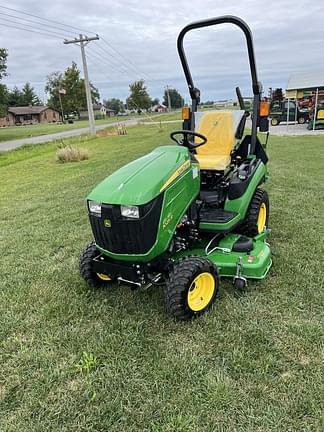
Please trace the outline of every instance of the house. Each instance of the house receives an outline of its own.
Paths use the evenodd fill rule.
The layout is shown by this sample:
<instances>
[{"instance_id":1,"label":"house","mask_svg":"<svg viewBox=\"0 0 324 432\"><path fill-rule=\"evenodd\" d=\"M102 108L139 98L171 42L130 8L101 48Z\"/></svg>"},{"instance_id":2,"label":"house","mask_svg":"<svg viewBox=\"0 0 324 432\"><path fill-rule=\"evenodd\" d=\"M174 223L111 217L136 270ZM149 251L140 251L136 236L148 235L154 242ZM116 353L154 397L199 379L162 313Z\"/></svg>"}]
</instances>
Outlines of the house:
<instances>
[{"instance_id":1,"label":"house","mask_svg":"<svg viewBox=\"0 0 324 432\"><path fill-rule=\"evenodd\" d=\"M114 110L107 108L106 109L106 116L109 117L114 117L116 114Z\"/></svg>"},{"instance_id":2,"label":"house","mask_svg":"<svg viewBox=\"0 0 324 432\"><path fill-rule=\"evenodd\" d=\"M14 126L14 118L13 114L9 113L4 117L0 117L0 127Z\"/></svg>"},{"instance_id":3,"label":"house","mask_svg":"<svg viewBox=\"0 0 324 432\"><path fill-rule=\"evenodd\" d=\"M160 104L157 104L153 106L152 105L151 111L154 112L163 113L167 111L167 107L165 105L158 103Z\"/></svg>"},{"instance_id":4,"label":"house","mask_svg":"<svg viewBox=\"0 0 324 432\"><path fill-rule=\"evenodd\" d=\"M61 120L60 113L56 110L47 106L26 106L22 107L8 107L8 114L6 118L7 126L14 125L21 125L43 123L48 123L57 122Z\"/></svg>"},{"instance_id":5,"label":"house","mask_svg":"<svg viewBox=\"0 0 324 432\"><path fill-rule=\"evenodd\" d=\"M54 123L61 120L60 114L56 109L50 108L46 106L27 106L23 107L8 107L8 114L4 117L0 118L0 127L8 126L21 125L40 123Z\"/></svg>"},{"instance_id":6,"label":"house","mask_svg":"<svg viewBox=\"0 0 324 432\"><path fill-rule=\"evenodd\" d=\"M0 118L0 127L4 127L16 125L22 125L42 123L49 123L61 121L61 117L59 111L46 106L25 106L23 107L9 107L8 110L7 116Z\"/></svg>"},{"instance_id":7,"label":"house","mask_svg":"<svg viewBox=\"0 0 324 432\"><path fill-rule=\"evenodd\" d=\"M115 115L114 111L108 108L104 105L104 104L101 103L97 104L93 104L93 108L94 116L95 119L104 119L106 116L111 117ZM79 114L80 118L80 120L83 120L88 119L88 110L86 109L82 109Z\"/></svg>"}]
</instances>

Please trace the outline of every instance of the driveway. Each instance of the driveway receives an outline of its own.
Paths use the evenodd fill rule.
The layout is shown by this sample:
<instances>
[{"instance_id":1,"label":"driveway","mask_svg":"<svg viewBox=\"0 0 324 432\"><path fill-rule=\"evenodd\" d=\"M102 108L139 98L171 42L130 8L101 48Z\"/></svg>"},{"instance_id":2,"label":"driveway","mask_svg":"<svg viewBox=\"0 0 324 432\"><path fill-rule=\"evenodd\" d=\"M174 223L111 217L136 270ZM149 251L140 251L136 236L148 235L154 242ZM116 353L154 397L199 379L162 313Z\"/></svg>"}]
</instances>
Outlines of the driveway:
<instances>
[{"instance_id":1,"label":"driveway","mask_svg":"<svg viewBox=\"0 0 324 432\"><path fill-rule=\"evenodd\" d=\"M5 151L12 150L19 147L23 145L32 144L36 144L48 142L63 138L71 137L89 133L89 128L88 127L84 128L76 129L68 131L64 131L56 133L34 137L8 141L0 142L0 151ZM96 131L115 126L121 123L127 126L132 126L137 124L140 119L134 119L110 123L105 124L96 126Z\"/></svg>"}]
</instances>

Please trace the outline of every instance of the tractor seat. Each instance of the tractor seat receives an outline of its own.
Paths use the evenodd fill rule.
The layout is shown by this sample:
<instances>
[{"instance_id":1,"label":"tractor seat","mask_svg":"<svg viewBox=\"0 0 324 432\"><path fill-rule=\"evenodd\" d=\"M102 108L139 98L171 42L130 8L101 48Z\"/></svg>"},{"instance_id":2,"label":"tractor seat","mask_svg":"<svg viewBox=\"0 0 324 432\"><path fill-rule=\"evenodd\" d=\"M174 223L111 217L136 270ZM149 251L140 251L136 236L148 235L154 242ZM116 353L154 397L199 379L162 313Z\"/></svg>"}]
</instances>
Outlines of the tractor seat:
<instances>
[{"instance_id":1,"label":"tractor seat","mask_svg":"<svg viewBox=\"0 0 324 432\"><path fill-rule=\"evenodd\" d=\"M236 137L238 127L245 117L245 112L240 110L235 111L219 111L197 112L195 114L195 131L203 135L207 138L207 144L197 148L195 156L199 163L201 170L215 170L223 171L230 165L231 159L231 153L238 141Z\"/></svg>"}]
</instances>

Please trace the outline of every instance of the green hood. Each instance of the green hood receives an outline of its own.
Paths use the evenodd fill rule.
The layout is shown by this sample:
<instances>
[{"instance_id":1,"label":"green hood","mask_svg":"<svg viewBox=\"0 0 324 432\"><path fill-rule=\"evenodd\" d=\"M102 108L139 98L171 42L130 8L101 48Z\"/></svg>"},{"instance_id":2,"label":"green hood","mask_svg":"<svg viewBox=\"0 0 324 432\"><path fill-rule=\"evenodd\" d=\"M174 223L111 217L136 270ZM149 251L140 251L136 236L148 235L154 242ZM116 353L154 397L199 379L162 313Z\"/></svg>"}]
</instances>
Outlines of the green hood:
<instances>
[{"instance_id":1,"label":"green hood","mask_svg":"<svg viewBox=\"0 0 324 432\"><path fill-rule=\"evenodd\" d=\"M182 173L190 167L190 159L188 150L182 147L171 145L156 148L154 151L136 160L131 162L118 170L104 180L89 194L88 199L103 203L112 204L137 205L145 204L153 199L158 195Z\"/></svg>"}]
</instances>

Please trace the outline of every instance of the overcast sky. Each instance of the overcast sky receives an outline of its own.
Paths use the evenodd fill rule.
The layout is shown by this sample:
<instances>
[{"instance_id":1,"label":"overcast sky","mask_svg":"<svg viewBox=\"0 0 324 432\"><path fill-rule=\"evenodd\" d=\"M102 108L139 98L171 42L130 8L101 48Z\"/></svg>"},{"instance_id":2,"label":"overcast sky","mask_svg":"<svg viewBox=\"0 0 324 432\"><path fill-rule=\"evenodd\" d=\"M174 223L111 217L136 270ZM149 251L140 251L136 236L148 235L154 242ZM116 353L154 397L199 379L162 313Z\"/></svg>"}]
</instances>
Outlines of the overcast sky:
<instances>
[{"instance_id":1,"label":"overcast sky","mask_svg":"<svg viewBox=\"0 0 324 432\"><path fill-rule=\"evenodd\" d=\"M324 5L322 0L282 0L278 1L250 0L112 0L58 0L47 2L36 0L12 0L6 2L0 0L0 5L37 15L86 30L97 33L133 64L127 68L116 60L119 56L102 41L92 42L87 46L90 79L99 89L102 99L117 97L124 99L128 96L128 85L132 80L145 78L151 96L161 98L166 85L177 88L187 100L188 94L176 49L177 36L182 27L191 21L228 14L240 16L248 23L253 33L259 78L266 90L270 87L285 87L290 73L323 69ZM199 30L188 35L185 42L195 83L201 90L202 100L234 97L235 86L240 85L245 95L250 95L249 73L243 33L235 27L228 25ZM0 46L8 49L8 77L3 81L10 87L21 86L28 80L43 99L46 75L54 71L62 71L74 61L81 67L80 48L73 45L63 45L60 35L55 38L3 26L10 21L17 21L7 14L19 16L16 12L0 9L0 23L1 33ZM69 38L77 37L78 31L70 28L67 33L48 26L47 31L57 32ZM26 22L31 30L41 26ZM35 19L25 15L30 20Z\"/></svg>"}]
</instances>

